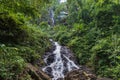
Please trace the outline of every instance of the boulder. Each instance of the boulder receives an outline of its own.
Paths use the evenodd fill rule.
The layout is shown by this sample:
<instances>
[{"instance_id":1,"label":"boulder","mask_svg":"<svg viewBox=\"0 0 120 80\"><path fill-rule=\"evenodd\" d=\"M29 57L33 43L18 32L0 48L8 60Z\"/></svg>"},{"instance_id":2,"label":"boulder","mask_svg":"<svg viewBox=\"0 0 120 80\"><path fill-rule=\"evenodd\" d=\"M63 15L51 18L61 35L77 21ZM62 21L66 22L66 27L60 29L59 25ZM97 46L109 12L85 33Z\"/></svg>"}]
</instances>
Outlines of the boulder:
<instances>
[{"instance_id":1,"label":"boulder","mask_svg":"<svg viewBox=\"0 0 120 80\"><path fill-rule=\"evenodd\" d=\"M54 60L54 56L56 55L52 54L48 56L47 61L47 65L49 65L54 62L55 58Z\"/></svg>"},{"instance_id":2,"label":"boulder","mask_svg":"<svg viewBox=\"0 0 120 80\"><path fill-rule=\"evenodd\" d=\"M112 80L114 79L106 78L99 78L96 80Z\"/></svg>"},{"instance_id":3,"label":"boulder","mask_svg":"<svg viewBox=\"0 0 120 80\"><path fill-rule=\"evenodd\" d=\"M68 72L66 76L65 75L65 80L96 80L97 79L95 75L95 73L94 75L90 69L81 67L81 69L79 69Z\"/></svg>"},{"instance_id":4,"label":"boulder","mask_svg":"<svg viewBox=\"0 0 120 80\"><path fill-rule=\"evenodd\" d=\"M97 78L97 77L90 68L84 67L86 66L81 66L80 69L74 70L67 73L67 75L65 75L65 79L63 80L112 80L114 79L107 78L103 77L105 78Z\"/></svg>"},{"instance_id":5,"label":"boulder","mask_svg":"<svg viewBox=\"0 0 120 80\"><path fill-rule=\"evenodd\" d=\"M51 78L41 70L32 65L33 64L28 63L27 65L26 63L26 67L28 70L28 72L34 80L51 80Z\"/></svg>"}]
</instances>

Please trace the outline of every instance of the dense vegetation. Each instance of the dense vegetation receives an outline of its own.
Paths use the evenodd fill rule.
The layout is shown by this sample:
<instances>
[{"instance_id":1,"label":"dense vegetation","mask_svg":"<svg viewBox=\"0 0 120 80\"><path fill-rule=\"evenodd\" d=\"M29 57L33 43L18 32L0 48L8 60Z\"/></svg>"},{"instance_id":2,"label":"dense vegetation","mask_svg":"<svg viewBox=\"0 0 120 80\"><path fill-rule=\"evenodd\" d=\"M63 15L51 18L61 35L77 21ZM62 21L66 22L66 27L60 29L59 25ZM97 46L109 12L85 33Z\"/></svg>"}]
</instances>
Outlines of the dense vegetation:
<instances>
[{"instance_id":1,"label":"dense vegetation","mask_svg":"<svg viewBox=\"0 0 120 80\"><path fill-rule=\"evenodd\" d=\"M53 1L45 0L1 0L0 3L0 80L17 80L18 78L21 80L31 80L31 76L27 73L23 76L20 75L25 71L25 64L27 63L38 64L35 62L39 62L42 64L41 56L50 46L50 44L48 38L52 38L64 45L70 48L75 54L80 65L85 65L92 68L97 75L103 77L107 77L111 78L115 80L120 80L120 1L118 0L67 0L67 2L60 4L59 4L58 0L51 0ZM54 10L55 15L54 17L56 22L54 27L48 24L49 18L49 13L48 9L51 8ZM61 11L65 11L69 14L61 20L58 19L58 15L59 17Z\"/></svg>"},{"instance_id":2,"label":"dense vegetation","mask_svg":"<svg viewBox=\"0 0 120 80\"><path fill-rule=\"evenodd\" d=\"M46 34L41 31L37 26L35 23L36 23L35 18L38 18L40 15L40 13L41 7L38 5L43 4L41 5L42 7L46 3L41 0L28 1L20 0L1 0L0 3L0 80L30 80L32 79L28 72L27 74L26 71L26 63L31 63L35 65L40 64L41 64L41 56L50 46L49 40ZM38 7L40 8L37 8Z\"/></svg>"},{"instance_id":3,"label":"dense vegetation","mask_svg":"<svg viewBox=\"0 0 120 80\"><path fill-rule=\"evenodd\" d=\"M115 80L119 80L120 78L120 3L114 0L115 1L105 0L77 0L71 1L73 0L68 0L68 5L67 3L68 8L68 12L69 12L68 16L66 20L68 27L61 25L55 27L54 30L56 34L54 35L55 39L61 43L61 44L66 45L73 51L78 59L78 62L83 65L86 65L90 67L94 70L96 74L100 76L109 77Z\"/></svg>"}]
</instances>

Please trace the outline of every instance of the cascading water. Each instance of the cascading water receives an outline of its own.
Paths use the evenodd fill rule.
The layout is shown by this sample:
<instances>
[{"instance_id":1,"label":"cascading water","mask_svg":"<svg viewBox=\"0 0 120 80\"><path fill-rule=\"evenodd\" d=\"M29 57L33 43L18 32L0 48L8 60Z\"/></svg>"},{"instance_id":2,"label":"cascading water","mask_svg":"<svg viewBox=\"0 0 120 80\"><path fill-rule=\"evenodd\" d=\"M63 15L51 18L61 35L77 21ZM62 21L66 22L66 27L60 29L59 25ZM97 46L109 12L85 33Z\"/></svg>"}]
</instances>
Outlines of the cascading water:
<instances>
[{"instance_id":1,"label":"cascading water","mask_svg":"<svg viewBox=\"0 0 120 80\"><path fill-rule=\"evenodd\" d=\"M56 42L54 42L51 40L53 43L55 47L55 50L53 52L49 53L47 53L44 57L44 61L46 64L46 65L42 70L48 74L52 79L53 80L59 80L57 79L62 80L63 79L65 74L70 71L75 69L79 69L79 68L73 61L69 59L70 58L66 56L65 53L68 53L67 49L64 50L64 54L61 53L62 46L61 46Z\"/></svg>"},{"instance_id":2,"label":"cascading water","mask_svg":"<svg viewBox=\"0 0 120 80\"><path fill-rule=\"evenodd\" d=\"M54 18L54 12L52 8L50 8L49 11L50 21L49 21L51 24L51 26L54 26L55 23Z\"/></svg>"}]
</instances>

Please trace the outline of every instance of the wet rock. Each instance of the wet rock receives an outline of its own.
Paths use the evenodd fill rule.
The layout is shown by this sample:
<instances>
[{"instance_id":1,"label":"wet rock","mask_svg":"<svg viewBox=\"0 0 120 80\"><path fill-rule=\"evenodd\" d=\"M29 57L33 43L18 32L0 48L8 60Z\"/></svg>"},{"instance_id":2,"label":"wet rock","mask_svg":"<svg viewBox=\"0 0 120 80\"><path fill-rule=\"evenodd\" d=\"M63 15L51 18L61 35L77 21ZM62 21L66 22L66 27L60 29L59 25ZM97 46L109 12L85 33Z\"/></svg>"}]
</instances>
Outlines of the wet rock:
<instances>
[{"instance_id":1,"label":"wet rock","mask_svg":"<svg viewBox=\"0 0 120 80\"><path fill-rule=\"evenodd\" d=\"M50 52L46 52L43 56L43 58L45 58L53 53Z\"/></svg>"},{"instance_id":2,"label":"wet rock","mask_svg":"<svg viewBox=\"0 0 120 80\"><path fill-rule=\"evenodd\" d=\"M46 74L50 76L52 79L53 77L52 72L52 68L51 67L47 67L45 70Z\"/></svg>"},{"instance_id":3,"label":"wet rock","mask_svg":"<svg viewBox=\"0 0 120 80\"><path fill-rule=\"evenodd\" d=\"M64 55L68 57L69 59L73 61L77 64L76 59L73 53L70 49L65 46L62 46L61 49L61 51L60 51L62 55Z\"/></svg>"},{"instance_id":4,"label":"wet rock","mask_svg":"<svg viewBox=\"0 0 120 80\"><path fill-rule=\"evenodd\" d=\"M62 54L68 57L68 58L72 58L70 59L74 58L73 54L70 50L70 48L69 50L66 46L62 46L61 48L61 52L60 50L61 54Z\"/></svg>"},{"instance_id":5,"label":"wet rock","mask_svg":"<svg viewBox=\"0 0 120 80\"><path fill-rule=\"evenodd\" d=\"M58 78L60 79L56 79L59 80L65 80L62 78Z\"/></svg>"},{"instance_id":6,"label":"wet rock","mask_svg":"<svg viewBox=\"0 0 120 80\"><path fill-rule=\"evenodd\" d=\"M63 73L65 76L68 71L67 64L67 63L64 62L64 68Z\"/></svg>"},{"instance_id":7,"label":"wet rock","mask_svg":"<svg viewBox=\"0 0 120 80\"><path fill-rule=\"evenodd\" d=\"M52 45L50 50L48 51L52 53L56 48L56 47L53 41L51 41L51 45Z\"/></svg>"},{"instance_id":8,"label":"wet rock","mask_svg":"<svg viewBox=\"0 0 120 80\"><path fill-rule=\"evenodd\" d=\"M54 60L54 56L56 55L52 54L49 56L48 55L47 62L48 66L49 65L54 62L55 58Z\"/></svg>"},{"instance_id":9,"label":"wet rock","mask_svg":"<svg viewBox=\"0 0 120 80\"><path fill-rule=\"evenodd\" d=\"M53 53L50 52L46 52L42 57L42 59L44 59L49 58L47 57Z\"/></svg>"},{"instance_id":10,"label":"wet rock","mask_svg":"<svg viewBox=\"0 0 120 80\"><path fill-rule=\"evenodd\" d=\"M52 71L51 67L47 67L45 71L51 73Z\"/></svg>"},{"instance_id":11,"label":"wet rock","mask_svg":"<svg viewBox=\"0 0 120 80\"><path fill-rule=\"evenodd\" d=\"M57 48L54 46L53 45L50 51L51 52L52 52Z\"/></svg>"}]
</instances>

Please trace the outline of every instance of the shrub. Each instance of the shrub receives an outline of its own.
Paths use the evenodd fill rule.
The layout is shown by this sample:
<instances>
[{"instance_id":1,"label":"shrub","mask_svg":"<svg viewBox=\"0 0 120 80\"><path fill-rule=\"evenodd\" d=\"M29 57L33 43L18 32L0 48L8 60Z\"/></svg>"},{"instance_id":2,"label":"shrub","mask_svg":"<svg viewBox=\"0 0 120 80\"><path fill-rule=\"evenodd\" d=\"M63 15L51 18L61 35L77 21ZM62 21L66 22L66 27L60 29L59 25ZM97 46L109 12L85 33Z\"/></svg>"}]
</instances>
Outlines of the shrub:
<instances>
[{"instance_id":1,"label":"shrub","mask_svg":"<svg viewBox=\"0 0 120 80\"><path fill-rule=\"evenodd\" d=\"M29 22L29 25L26 23L24 19L22 19L23 17L22 15L18 15L14 14L16 16L14 16L10 14L6 14L8 15L2 14L4 15L0 15L0 80L17 80L19 75L23 72L25 68L25 64L28 63L36 64L36 65L41 63L41 57L46 50L49 49L50 45L49 39L48 39L47 35L40 30L41 29L37 27L33 25L32 26ZM29 76L30 75L25 73L25 75L29 77ZM21 80L23 76L24 77L23 75L21 78Z\"/></svg>"},{"instance_id":2,"label":"shrub","mask_svg":"<svg viewBox=\"0 0 120 80\"><path fill-rule=\"evenodd\" d=\"M0 79L4 80L8 80L9 78L9 80L13 79L17 79L16 78L19 74L20 73L22 72L25 66L25 62L23 58L18 55L18 49L15 47L8 47L3 44L1 44L0 47Z\"/></svg>"},{"instance_id":3,"label":"shrub","mask_svg":"<svg viewBox=\"0 0 120 80\"><path fill-rule=\"evenodd\" d=\"M4 15L0 15L0 42L5 43L18 43L25 40L26 36L28 35L24 29L27 27L25 26L24 25L24 20L20 19L16 16L10 15L12 14L6 14L8 15L2 14Z\"/></svg>"}]
</instances>

